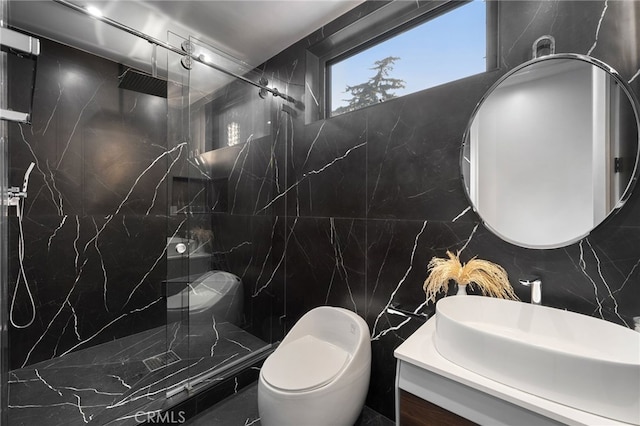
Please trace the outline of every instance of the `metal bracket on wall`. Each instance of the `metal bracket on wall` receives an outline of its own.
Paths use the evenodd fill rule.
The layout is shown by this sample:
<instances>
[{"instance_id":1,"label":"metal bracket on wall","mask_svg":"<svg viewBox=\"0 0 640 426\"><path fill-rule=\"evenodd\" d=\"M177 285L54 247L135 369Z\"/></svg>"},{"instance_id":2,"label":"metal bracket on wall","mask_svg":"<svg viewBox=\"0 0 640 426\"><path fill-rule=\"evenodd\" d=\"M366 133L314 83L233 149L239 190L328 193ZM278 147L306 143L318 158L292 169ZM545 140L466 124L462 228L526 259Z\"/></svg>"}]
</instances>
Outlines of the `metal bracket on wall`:
<instances>
[{"instance_id":1,"label":"metal bracket on wall","mask_svg":"<svg viewBox=\"0 0 640 426\"><path fill-rule=\"evenodd\" d=\"M23 199L27 197L27 191L21 191L19 187L9 187L7 190L8 199L6 204L10 207L14 206L15 207L19 206L20 199Z\"/></svg>"},{"instance_id":2,"label":"metal bracket on wall","mask_svg":"<svg viewBox=\"0 0 640 426\"><path fill-rule=\"evenodd\" d=\"M18 32L7 28L2 27L0 30L0 45L3 49L22 57L27 57L32 58L35 62L33 70L30 103L28 112L21 112L8 109L0 108L0 119L15 122L31 124L31 113L33 106L33 102L37 64L37 57L40 53L40 43L39 39Z\"/></svg>"},{"instance_id":3,"label":"metal bracket on wall","mask_svg":"<svg viewBox=\"0 0 640 426\"><path fill-rule=\"evenodd\" d=\"M534 41L532 48L532 59L538 58L542 56L551 55L555 54L555 38L550 35L543 35ZM544 54L541 53L545 48L548 49L548 53Z\"/></svg>"}]
</instances>

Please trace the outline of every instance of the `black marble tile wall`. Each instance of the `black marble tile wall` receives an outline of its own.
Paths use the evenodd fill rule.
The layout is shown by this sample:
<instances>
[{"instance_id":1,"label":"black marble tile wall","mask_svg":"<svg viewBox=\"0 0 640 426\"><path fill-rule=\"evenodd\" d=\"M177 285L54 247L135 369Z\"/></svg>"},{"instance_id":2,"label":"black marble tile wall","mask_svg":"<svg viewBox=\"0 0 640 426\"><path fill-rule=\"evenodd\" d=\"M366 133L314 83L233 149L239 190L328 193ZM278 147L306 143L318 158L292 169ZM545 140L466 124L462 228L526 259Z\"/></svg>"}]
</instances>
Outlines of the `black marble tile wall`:
<instances>
[{"instance_id":1,"label":"black marble tile wall","mask_svg":"<svg viewBox=\"0 0 640 426\"><path fill-rule=\"evenodd\" d=\"M281 235L284 228L284 218L264 215L251 216L215 214L211 219L211 226L214 233L214 256L224 261L215 269L223 269L236 275L242 279L244 286L245 305L244 314L244 328L252 334L268 342L281 340L283 336L283 329L280 318L283 314L284 304L284 281L282 277L284 266L284 249Z\"/></svg>"},{"instance_id":2,"label":"black marble tile wall","mask_svg":"<svg viewBox=\"0 0 640 426\"><path fill-rule=\"evenodd\" d=\"M337 305L356 311L368 321L372 335L373 369L367 404L393 418L394 349L421 324L385 313L385 308L394 304L413 311L427 310L421 285L426 277L426 265L433 256L444 257L446 250L459 251L464 262L475 255L505 266L514 285L520 275L538 274L542 279L544 304L568 309L632 327L632 317L640 314L640 196L638 187L622 210L584 239L565 248L549 250L523 249L504 242L485 229L469 205L461 181L459 158L463 135L473 110L487 89L507 71L530 59L532 42L546 33L556 38L556 51L591 55L611 65L640 95L640 41L634 31L640 24L640 3L597 1L500 1L499 5L498 34L498 69L459 80L347 114L306 124L302 111L288 126L287 149L277 151L279 164L286 164L286 185L278 188L275 200L286 199L286 221L281 221L278 238L284 240L284 283L277 297L284 299L284 323L286 330L305 312L317 305ZM285 82L284 91L298 99L304 99L307 49L383 4L367 2L269 60L259 69ZM514 288L524 302L530 298L528 289ZM279 205L274 214L284 214Z\"/></svg>"},{"instance_id":3,"label":"black marble tile wall","mask_svg":"<svg viewBox=\"0 0 640 426\"><path fill-rule=\"evenodd\" d=\"M167 194L166 181L170 155L167 145L167 99L118 89L120 65L42 38L42 53L38 60L32 125L11 124L9 128L10 184L21 186L25 172L31 162L36 164L29 178L28 195L17 218L15 207L10 208L9 278L13 303L9 345L11 369L18 368L164 324L167 307L161 293L166 272ZM9 80L17 82L24 81L17 66L9 59ZM26 327L35 312L33 324Z\"/></svg>"}]
</instances>

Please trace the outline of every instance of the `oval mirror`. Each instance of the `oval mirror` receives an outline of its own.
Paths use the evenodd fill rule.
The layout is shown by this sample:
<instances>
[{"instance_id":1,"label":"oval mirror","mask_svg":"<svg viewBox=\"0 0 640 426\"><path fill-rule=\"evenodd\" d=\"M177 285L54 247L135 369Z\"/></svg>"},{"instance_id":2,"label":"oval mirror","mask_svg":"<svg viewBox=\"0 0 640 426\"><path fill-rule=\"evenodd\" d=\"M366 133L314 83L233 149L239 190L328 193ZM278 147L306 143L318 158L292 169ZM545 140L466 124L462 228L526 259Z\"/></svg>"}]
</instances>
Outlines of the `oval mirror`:
<instances>
[{"instance_id":1,"label":"oval mirror","mask_svg":"<svg viewBox=\"0 0 640 426\"><path fill-rule=\"evenodd\" d=\"M465 133L461 162L464 185L471 204L487 228L506 241L519 246L538 249L562 247L582 239L626 201L637 177L639 152L639 127L637 101L624 81L607 65L591 57L571 54L556 54L537 58L525 63L506 74L490 89L476 108Z\"/></svg>"}]
</instances>

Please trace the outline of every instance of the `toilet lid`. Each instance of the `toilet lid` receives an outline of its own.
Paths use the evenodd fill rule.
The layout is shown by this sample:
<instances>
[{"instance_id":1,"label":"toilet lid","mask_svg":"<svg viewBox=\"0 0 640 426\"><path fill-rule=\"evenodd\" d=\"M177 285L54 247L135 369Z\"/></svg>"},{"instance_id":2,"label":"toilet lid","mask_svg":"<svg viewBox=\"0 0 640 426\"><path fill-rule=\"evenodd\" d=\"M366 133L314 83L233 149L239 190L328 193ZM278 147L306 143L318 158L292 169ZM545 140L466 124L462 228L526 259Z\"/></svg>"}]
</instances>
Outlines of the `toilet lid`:
<instances>
[{"instance_id":1,"label":"toilet lid","mask_svg":"<svg viewBox=\"0 0 640 426\"><path fill-rule=\"evenodd\" d=\"M347 352L336 346L309 335L306 335L283 346L278 347L276 351L267 358L261 370L261 374L266 382L279 389L290 391L303 391L319 387L331 381L342 369L349 357Z\"/></svg>"}]
</instances>

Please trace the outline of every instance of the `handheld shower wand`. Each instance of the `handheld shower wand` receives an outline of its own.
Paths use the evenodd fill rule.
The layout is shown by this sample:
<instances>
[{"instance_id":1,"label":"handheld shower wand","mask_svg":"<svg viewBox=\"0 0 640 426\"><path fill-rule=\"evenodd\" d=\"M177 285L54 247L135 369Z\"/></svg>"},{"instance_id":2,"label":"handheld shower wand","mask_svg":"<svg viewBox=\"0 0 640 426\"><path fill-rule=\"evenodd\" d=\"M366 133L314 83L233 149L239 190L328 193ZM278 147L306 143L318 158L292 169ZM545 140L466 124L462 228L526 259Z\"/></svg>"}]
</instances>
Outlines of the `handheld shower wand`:
<instances>
[{"instance_id":1,"label":"handheld shower wand","mask_svg":"<svg viewBox=\"0 0 640 426\"><path fill-rule=\"evenodd\" d=\"M10 322L15 328L21 329L29 327L34 321L36 316L36 309L34 300L26 275L24 268L24 233L22 224L24 204L24 199L26 198L29 178L30 174L36 164L31 162L24 175L22 191L14 194L13 198L8 205L15 205L18 219L19 232L18 249L18 255L20 267L12 299L9 316ZM31 318L26 324L20 325L15 322L14 317L15 302L21 279L25 281L24 282L30 301L31 307Z\"/></svg>"}]
</instances>

